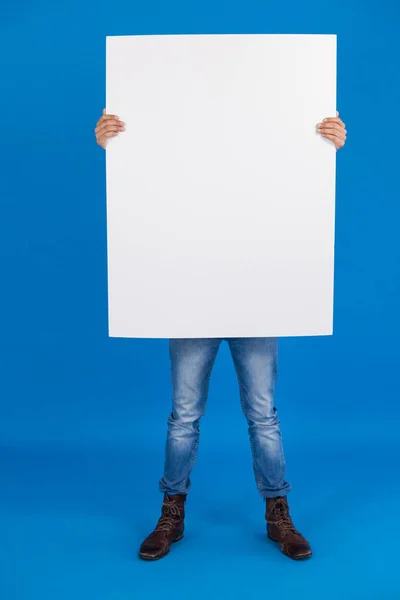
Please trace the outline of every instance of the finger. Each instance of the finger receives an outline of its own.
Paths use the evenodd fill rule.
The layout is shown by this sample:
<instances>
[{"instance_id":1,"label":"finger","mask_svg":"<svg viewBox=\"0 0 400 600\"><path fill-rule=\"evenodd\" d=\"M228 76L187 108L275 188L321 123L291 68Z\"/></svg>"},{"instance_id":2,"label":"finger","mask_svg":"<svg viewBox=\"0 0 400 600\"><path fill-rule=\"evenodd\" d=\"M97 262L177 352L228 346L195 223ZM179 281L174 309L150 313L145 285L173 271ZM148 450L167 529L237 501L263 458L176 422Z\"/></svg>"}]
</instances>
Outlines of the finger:
<instances>
[{"instance_id":1,"label":"finger","mask_svg":"<svg viewBox=\"0 0 400 600\"><path fill-rule=\"evenodd\" d=\"M336 137L346 137L347 133L346 129L335 129L332 127L328 127L325 129L320 129L319 132L321 135L325 135L329 132L329 135L336 135Z\"/></svg>"},{"instance_id":2,"label":"finger","mask_svg":"<svg viewBox=\"0 0 400 600\"><path fill-rule=\"evenodd\" d=\"M332 141L336 142L337 140L336 136L329 134L327 134L322 137L325 137L327 139L331 140Z\"/></svg>"},{"instance_id":3,"label":"finger","mask_svg":"<svg viewBox=\"0 0 400 600\"><path fill-rule=\"evenodd\" d=\"M97 137L101 137L105 134L111 132L121 133L126 130L122 127L112 127L108 126L103 128L96 134Z\"/></svg>"},{"instance_id":4,"label":"finger","mask_svg":"<svg viewBox=\"0 0 400 600\"><path fill-rule=\"evenodd\" d=\"M332 130L337 131L337 132L346 134L347 132L343 125L337 123L331 122L327 122L329 123L323 123L317 126L318 131L323 132L323 131Z\"/></svg>"},{"instance_id":5,"label":"finger","mask_svg":"<svg viewBox=\"0 0 400 600\"><path fill-rule=\"evenodd\" d=\"M118 116L114 115L103 114L103 116L98 120L97 125L98 126L103 123L110 120L115 120L121 122L121 121Z\"/></svg>"},{"instance_id":6,"label":"finger","mask_svg":"<svg viewBox=\"0 0 400 600\"><path fill-rule=\"evenodd\" d=\"M119 121L114 120L110 120L102 123L95 128L95 132L97 135L101 135L105 130L118 130L123 131L125 128L125 124Z\"/></svg>"},{"instance_id":7,"label":"finger","mask_svg":"<svg viewBox=\"0 0 400 600\"><path fill-rule=\"evenodd\" d=\"M317 132L321 135L325 135L329 134L330 135L334 135L339 138L345 138L347 134L346 134L345 130L341 131L337 131L336 129L324 129Z\"/></svg>"},{"instance_id":8,"label":"finger","mask_svg":"<svg viewBox=\"0 0 400 600\"><path fill-rule=\"evenodd\" d=\"M343 147L346 141L346 138L340 137L330 134L327 134L322 136L324 138L330 140L334 142L337 148L342 147Z\"/></svg>"},{"instance_id":9,"label":"finger","mask_svg":"<svg viewBox=\"0 0 400 600\"><path fill-rule=\"evenodd\" d=\"M337 123L342 126L345 127L345 125L343 121L339 118L337 117L333 117L331 118L327 118L323 120L321 124L333 122L331 123Z\"/></svg>"},{"instance_id":10,"label":"finger","mask_svg":"<svg viewBox=\"0 0 400 600\"><path fill-rule=\"evenodd\" d=\"M337 150L344 147L345 143L345 140L341 139L343 140L341 140L337 142L335 142L335 145Z\"/></svg>"},{"instance_id":11,"label":"finger","mask_svg":"<svg viewBox=\"0 0 400 600\"><path fill-rule=\"evenodd\" d=\"M113 120L114 121L107 121L102 123L95 128L96 135L102 132L107 129L117 129L122 128L125 126Z\"/></svg>"},{"instance_id":12,"label":"finger","mask_svg":"<svg viewBox=\"0 0 400 600\"><path fill-rule=\"evenodd\" d=\"M342 124L335 121L326 121L328 122L323 122L319 124L318 123L318 128L322 129L327 128L344 129Z\"/></svg>"},{"instance_id":13,"label":"finger","mask_svg":"<svg viewBox=\"0 0 400 600\"><path fill-rule=\"evenodd\" d=\"M118 136L119 133L114 131L109 131L104 133L101 139L107 139L113 137Z\"/></svg>"},{"instance_id":14,"label":"finger","mask_svg":"<svg viewBox=\"0 0 400 600\"><path fill-rule=\"evenodd\" d=\"M106 145L108 139L114 137L118 136L118 132L107 132L97 140L97 143L104 148Z\"/></svg>"},{"instance_id":15,"label":"finger","mask_svg":"<svg viewBox=\"0 0 400 600\"><path fill-rule=\"evenodd\" d=\"M327 140L333 139L337 141L338 142L343 142L346 140L346 136L342 136L336 135L333 133L326 133L322 134L322 137L329 139Z\"/></svg>"},{"instance_id":16,"label":"finger","mask_svg":"<svg viewBox=\"0 0 400 600\"><path fill-rule=\"evenodd\" d=\"M324 136L324 138L333 142L336 148L337 149L338 149L344 146L345 141L337 138L336 136L328 135Z\"/></svg>"}]
</instances>

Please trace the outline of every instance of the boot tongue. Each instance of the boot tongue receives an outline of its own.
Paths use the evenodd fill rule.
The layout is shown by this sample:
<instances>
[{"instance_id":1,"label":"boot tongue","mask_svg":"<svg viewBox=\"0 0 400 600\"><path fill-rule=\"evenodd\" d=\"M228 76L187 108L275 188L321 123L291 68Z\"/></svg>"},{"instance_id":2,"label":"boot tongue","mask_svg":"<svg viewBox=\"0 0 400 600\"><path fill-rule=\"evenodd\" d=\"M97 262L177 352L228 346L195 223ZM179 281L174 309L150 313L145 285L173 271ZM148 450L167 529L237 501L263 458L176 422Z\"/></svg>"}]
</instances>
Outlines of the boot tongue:
<instances>
[{"instance_id":1,"label":"boot tongue","mask_svg":"<svg viewBox=\"0 0 400 600\"><path fill-rule=\"evenodd\" d=\"M162 510L162 519L166 520L172 523L172 521L178 521L184 518L184 503L181 501L176 501L173 496L171 500L167 495L163 503Z\"/></svg>"},{"instance_id":2,"label":"boot tongue","mask_svg":"<svg viewBox=\"0 0 400 600\"><path fill-rule=\"evenodd\" d=\"M164 502L169 503L175 503L181 505L183 505L185 502L186 496L182 495L174 495L170 496L167 494L165 494L164 498Z\"/></svg>"},{"instance_id":3,"label":"boot tongue","mask_svg":"<svg viewBox=\"0 0 400 600\"><path fill-rule=\"evenodd\" d=\"M283 499L279 499L275 504L274 510L278 513L283 516L287 516L289 511L287 502Z\"/></svg>"}]
</instances>

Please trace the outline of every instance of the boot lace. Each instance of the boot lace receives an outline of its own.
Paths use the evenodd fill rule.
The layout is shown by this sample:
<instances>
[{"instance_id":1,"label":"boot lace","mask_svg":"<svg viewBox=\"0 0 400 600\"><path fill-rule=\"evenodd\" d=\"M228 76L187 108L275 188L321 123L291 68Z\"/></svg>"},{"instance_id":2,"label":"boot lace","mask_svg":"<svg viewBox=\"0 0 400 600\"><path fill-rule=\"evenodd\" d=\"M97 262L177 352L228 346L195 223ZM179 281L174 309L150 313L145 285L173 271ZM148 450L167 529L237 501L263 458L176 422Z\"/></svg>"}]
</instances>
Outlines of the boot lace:
<instances>
[{"instance_id":1,"label":"boot lace","mask_svg":"<svg viewBox=\"0 0 400 600\"><path fill-rule=\"evenodd\" d=\"M181 512L179 508L176 503L172 502L167 502L163 501L163 509L161 518L159 520L155 530L158 532L165 531L169 532L175 525L177 520L181 519Z\"/></svg>"},{"instance_id":2,"label":"boot lace","mask_svg":"<svg viewBox=\"0 0 400 600\"><path fill-rule=\"evenodd\" d=\"M300 535L294 526L294 525L289 514L289 508L287 503L283 499L279 499L276 503L274 509L275 514L276 518L275 524L279 527L284 535L291 532L297 535Z\"/></svg>"}]
</instances>

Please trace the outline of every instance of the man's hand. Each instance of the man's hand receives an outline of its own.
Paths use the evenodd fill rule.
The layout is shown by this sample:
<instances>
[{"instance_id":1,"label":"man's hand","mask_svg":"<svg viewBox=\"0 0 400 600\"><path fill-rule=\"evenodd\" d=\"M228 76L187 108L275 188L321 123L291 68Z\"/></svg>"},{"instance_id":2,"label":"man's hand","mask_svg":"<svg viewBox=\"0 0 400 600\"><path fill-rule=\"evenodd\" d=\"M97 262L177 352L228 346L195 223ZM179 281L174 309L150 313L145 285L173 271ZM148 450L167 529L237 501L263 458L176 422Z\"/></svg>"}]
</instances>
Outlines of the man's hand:
<instances>
[{"instance_id":1,"label":"man's hand","mask_svg":"<svg viewBox=\"0 0 400 600\"><path fill-rule=\"evenodd\" d=\"M121 132L125 131L125 124L118 117L114 115L110 115L106 114L106 109L104 109L102 116L97 123L94 131L96 136L96 140L99 145L104 149L105 149L109 138L117 136Z\"/></svg>"},{"instance_id":2,"label":"man's hand","mask_svg":"<svg viewBox=\"0 0 400 600\"><path fill-rule=\"evenodd\" d=\"M337 116L334 118L327 118L317 125L317 131L325 138L333 141L337 150L343 147L347 138L347 131L343 122L339 117L339 112L336 112Z\"/></svg>"}]
</instances>

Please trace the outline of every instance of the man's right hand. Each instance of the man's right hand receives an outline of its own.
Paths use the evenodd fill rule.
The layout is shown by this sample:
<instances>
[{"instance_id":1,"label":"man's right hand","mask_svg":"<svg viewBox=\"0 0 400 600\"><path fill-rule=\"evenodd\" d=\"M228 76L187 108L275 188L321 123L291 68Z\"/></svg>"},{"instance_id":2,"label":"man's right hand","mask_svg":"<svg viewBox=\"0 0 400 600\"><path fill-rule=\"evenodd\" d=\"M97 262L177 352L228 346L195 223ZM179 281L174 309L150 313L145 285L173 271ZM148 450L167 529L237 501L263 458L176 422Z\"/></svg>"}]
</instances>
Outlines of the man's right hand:
<instances>
[{"instance_id":1,"label":"man's right hand","mask_svg":"<svg viewBox=\"0 0 400 600\"><path fill-rule=\"evenodd\" d=\"M117 136L121 132L125 131L125 124L118 117L114 115L110 115L106 113L106 109L104 109L102 117L99 120L96 125L95 132L97 142L101 147L105 149L109 138Z\"/></svg>"}]
</instances>

